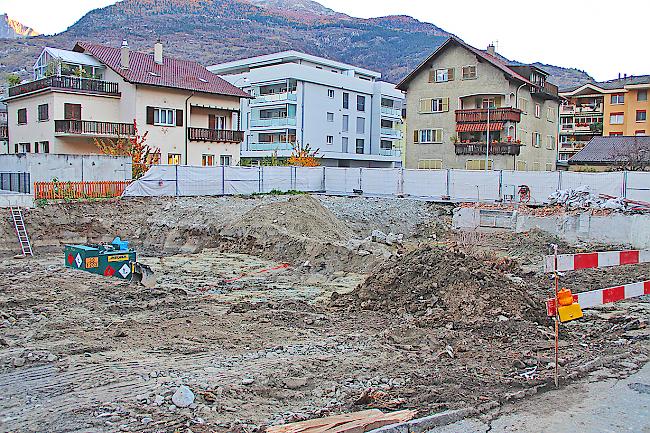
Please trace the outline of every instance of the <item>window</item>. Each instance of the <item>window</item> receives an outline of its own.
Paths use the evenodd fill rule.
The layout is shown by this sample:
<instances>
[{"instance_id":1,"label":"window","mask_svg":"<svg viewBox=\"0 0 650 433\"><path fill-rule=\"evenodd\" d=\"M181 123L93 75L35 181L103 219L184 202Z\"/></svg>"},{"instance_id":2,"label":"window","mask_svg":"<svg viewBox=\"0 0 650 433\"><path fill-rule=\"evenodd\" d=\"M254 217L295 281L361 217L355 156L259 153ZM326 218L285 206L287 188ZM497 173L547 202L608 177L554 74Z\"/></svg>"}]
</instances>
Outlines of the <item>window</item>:
<instances>
[{"instance_id":1,"label":"window","mask_svg":"<svg viewBox=\"0 0 650 433\"><path fill-rule=\"evenodd\" d=\"M39 153L40 142L35 142L34 145L34 153Z\"/></svg>"},{"instance_id":2,"label":"window","mask_svg":"<svg viewBox=\"0 0 650 433\"><path fill-rule=\"evenodd\" d=\"M358 94L357 99L357 110L362 112L365 111L365 96L359 96Z\"/></svg>"},{"instance_id":3,"label":"window","mask_svg":"<svg viewBox=\"0 0 650 433\"><path fill-rule=\"evenodd\" d=\"M526 165L527 165L525 161L517 161L516 164L516 170L519 171L526 171Z\"/></svg>"},{"instance_id":4,"label":"window","mask_svg":"<svg viewBox=\"0 0 650 433\"><path fill-rule=\"evenodd\" d=\"M209 114L208 117L208 127L209 129L218 130L222 130L227 129L226 126L226 117L224 116L219 116L211 114Z\"/></svg>"},{"instance_id":5,"label":"window","mask_svg":"<svg viewBox=\"0 0 650 433\"><path fill-rule=\"evenodd\" d=\"M343 115L342 118L342 132L348 132L349 128L349 115Z\"/></svg>"},{"instance_id":6,"label":"window","mask_svg":"<svg viewBox=\"0 0 650 433\"><path fill-rule=\"evenodd\" d=\"M647 101L647 94L648 96L647 90L638 90L637 93L637 101Z\"/></svg>"},{"instance_id":7,"label":"window","mask_svg":"<svg viewBox=\"0 0 650 433\"><path fill-rule=\"evenodd\" d=\"M329 145L333 144L333 141L334 137L330 135L326 136L326 143Z\"/></svg>"},{"instance_id":8,"label":"window","mask_svg":"<svg viewBox=\"0 0 650 433\"><path fill-rule=\"evenodd\" d=\"M646 110L637 110L636 113L636 122L644 122L648 119L647 118Z\"/></svg>"},{"instance_id":9,"label":"window","mask_svg":"<svg viewBox=\"0 0 650 433\"><path fill-rule=\"evenodd\" d=\"M328 112L327 113L327 121L329 122L333 122L334 120L334 113Z\"/></svg>"},{"instance_id":10,"label":"window","mask_svg":"<svg viewBox=\"0 0 650 433\"><path fill-rule=\"evenodd\" d=\"M610 131L609 136L622 136L623 134L623 132L611 132Z\"/></svg>"},{"instance_id":11,"label":"window","mask_svg":"<svg viewBox=\"0 0 650 433\"><path fill-rule=\"evenodd\" d=\"M42 104L38 106L38 120L41 121L47 121L49 118L49 105L47 104Z\"/></svg>"},{"instance_id":12,"label":"window","mask_svg":"<svg viewBox=\"0 0 650 433\"><path fill-rule=\"evenodd\" d=\"M541 116L541 109L540 104L535 103L535 117L540 118Z\"/></svg>"},{"instance_id":13,"label":"window","mask_svg":"<svg viewBox=\"0 0 650 433\"><path fill-rule=\"evenodd\" d=\"M328 89L328 97L330 98L334 98L335 94L334 90L332 89Z\"/></svg>"},{"instance_id":14,"label":"window","mask_svg":"<svg viewBox=\"0 0 650 433\"><path fill-rule=\"evenodd\" d=\"M365 132L365 118L361 117L358 117L357 120L356 126L356 130L357 134L364 134Z\"/></svg>"},{"instance_id":15,"label":"window","mask_svg":"<svg viewBox=\"0 0 650 433\"><path fill-rule=\"evenodd\" d=\"M181 155L179 154L169 153L168 156L168 164L171 165L180 165L181 161Z\"/></svg>"},{"instance_id":16,"label":"window","mask_svg":"<svg viewBox=\"0 0 650 433\"><path fill-rule=\"evenodd\" d=\"M527 114L528 106L528 102L527 100L523 98L519 98L519 103L518 108L525 114Z\"/></svg>"},{"instance_id":17,"label":"window","mask_svg":"<svg viewBox=\"0 0 650 433\"><path fill-rule=\"evenodd\" d=\"M466 169L471 170L485 170L485 166L486 160L484 159L477 159L475 160L467 160L466 163ZM488 169L492 171L493 164L493 160L488 160Z\"/></svg>"},{"instance_id":18,"label":"window","mask_svg":"<svg viewBox=\"0 0 650 433\"><path fill-rule=\"evenodd\" d=\"M454 81L454 68L447 68L445 69L436 69L435 71L431 71L429 79L430 82L434 82L434 81L438 83L443 82Z\"/></svg>"},{"instance_id":19,"label":"window","mask_svg":"<svg viewBox=\"0 0 650 433\"><path fill-rule=\"evenodd\" d=\"M624 122L624 113L620 112L618 113L611 113L610 116L610 124L613 125L623 124Z\"/></svg>"},{"instance_id":20,"label":"window","mask_svg":"<svg viewBox=\"0 0 650 433\"><path fill-rule=\"evenodd\" d=\"M77 104L65 103L64 106L64 119L67 120L81 120L81 105Z\"/></svg>"},{"instance_id":21,"label":"window","mask_svg":"<svg viewBox=\"0 0 650 433\"><path fill-rule=\"evenodd\" d=\"M484 98L481 100L481 108L485 109L490 108L497 108L495 98Z\"/></svg>"},{"instance_id":22,"label":"window","mask_svg":"<svg viewBox=\"0 0 650 433\"><path fill-rule=\"evenodd\" d=\"M636 136L644 136L646 135L646 131L644 130L636 130L635 133Z\"/></svg>"},{"instance_id":23,"label":"window","mask_svg":"<svg viewBox=\"0 0 650 433\"><path fill-rule=\"evenodd\" d=\"M347 137L342 137L342 151L343 153L347 153L349 150L348 151L349 142L349 138Z\"/></svg>"},{"instance_id":24,"label":"window","mask_svg":"<svg viewBox=\"0 0 650 433\"><path fill-rule=\"evenodd\" d=\"M343 108L345 109L349 109L349 93L345 92L343 94Z\"/></svg>"},{"instance_id":25,"label":"window","mask_svg":"<svg viewBox=\"0 0 650 433\"><path fill-rule=\"evenodd\" d=\"M175 126L175 110L171 109L158 108L154 108L153 113L153 124L159 126Z\"/></svg>"},{"instance_id":26,"label":"window","mask_svg":"<svg viewBox=\"0 0 650 433\"><path fill-rule=\"evenodd\" d=\"M538 162L533 162L533 171L540 171L540 163Z\"/></svg>"},{"instance_id":27,"label":"window","mask_svg":"<svg viewBox=\"0 0 650 433\"><path fill-rule=\"evenodd\" d=\"M534 132L532 138L532 145L535 147L540 147L541 145L541 134L538 132Z\"/></svg>"},{"instance_id":28,"label":"window","mask_svg":"<svg viewBox=\"0 0 650 433\"><path fill-rule=\"evenodd\" d=\"M418 169L425 169L438 170L442 169L442 160L440 159L422 159L418 160Z\"/></svg>"},{"instance_id":29,"label":"window","mask_svg":"<svg viewBox=\"0 0 650 433\"><path fill-rule=\"evenodd\" d=\"M545 171L553 171L553 164L551 163L546 163L545 169L547 170Z\"/></svg>"},{"instance_id":30,"label":"window","mask_svg":"<svg viewBox=\"0 0 650 433\"><path fill-rule=\"evenodd\" d=\"M220 165L223 166L230 166L232 163L232 156L230 155L220 155Z\"/></svg>"},{"instance_id":31,"label":"window","mask_svg":"<svg viewBox=\"0 0 650 433\"><path fill-rule=\"evenodd\" d=\"M462 78L463 80L467 80L476 79L477 77L477 70L475 65L471 65L467 66L462 67Z\"/></svg>"},{"instance_id":32,"label":"window","mask_svg":"<svg viewBox=\"0 0 650 433\"><path fill-rule=\"evenodd\" d=\"M554 150L555 148L555 137L552 135L548 135L547 138L546 149L549 150Z\"/></svg>"},{"instance_id":33,"label":"window","mask_svg":"<svg viewBox=\"0 0 650 433\"><path fill-rule=\"evenodd\" d=\"M420 113L434 113L445 112L449 111L449 98L425 98L420 100Z\"/></svg>"},{"instance_id":34,"label":"window","mask_svg":"<svg viewBox=\"0 0 650 433\"><path fill-rule=\"evenodd\" d=\"M31 151L31 144L29 143L16 143L15 146L15 153L30 153Z\"/></svg>"},{"instance_id":35,"label":"window","mask_svg":"<svg viewBox=\"0 0 650 433\"><path fill-rule=\"evenodd\" d=\"M611 104L616 105L624 104L624 94L615 94L611 95Z\"/></svg>"},{"instance_id":36,"label":"window","mask_svg":"<svg viewBox=\"0 0 650 433\"><path fill-rule=\"evenodd\" d=\"M359 154L363 154L364 152L365 144L365 140L363 139L357 139L356 142L356 153Z\"/></svg>"},{"instance_id":37,"label":"window","mask_svg":"<svg viewBox=\"0 0 650 433\"><path fill-rule=\"evenodd\" d=\"M555 118L555 112L554 108L550 107L548 107L547 110L547 120L551 122L554 122Z\"/></svg>"},{"instance_id":38,"label":"window","mask_svg":"<svg viewBox=\"0 0 650 433\"><path fill-rule=\"evenodd\" d=\"M414 143L426 144L429 143L442 143L443 137L443 129L425 129L421 130L414 130Z\"/></svg>"},{"instance_id":39,"label":"window","mask_svg":"<svg viewBox=\"0 0 650 433\"><path fill-rule=\"evenodd\" d=\"M27 110L26 108L22 108L17 111L17 121L19 125L22 124L26 124L27 122Z\"/></svg>"},{"instance_id":40,"label":"window","mask_svg":"<svg viewBox=\"0 0 650 433\"><path fill-rule=\"evenodd\" d=\"M215 158L215 156L211 154L203 154L202 157L202 166L214 166Z\"/></svg>"},{"instance_id":41,"label":"window","mask_svg":"<svg viewBox=\"0 0 650 433\"><path fill-rule=\"evenodd\" d=\"M42 141L41 144L41 152L44 153L50 153L50 150L49 141Z\"/></svg>"}]
</instances>

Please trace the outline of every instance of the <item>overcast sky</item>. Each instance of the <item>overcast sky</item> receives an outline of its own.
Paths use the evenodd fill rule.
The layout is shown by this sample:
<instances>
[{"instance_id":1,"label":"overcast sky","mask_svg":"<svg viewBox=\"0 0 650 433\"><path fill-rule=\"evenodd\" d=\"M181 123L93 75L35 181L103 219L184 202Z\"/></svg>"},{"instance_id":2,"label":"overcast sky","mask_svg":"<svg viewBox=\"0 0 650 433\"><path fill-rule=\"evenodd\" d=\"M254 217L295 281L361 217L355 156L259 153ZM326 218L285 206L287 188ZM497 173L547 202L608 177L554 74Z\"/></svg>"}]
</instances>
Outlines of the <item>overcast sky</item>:
<instances>
[{"instance_id":1,"label":"overcast sky","mask_svg":"<svg viewBox=\"0 0 650 433\"><path fill-rule=\"evenodd\" d=\"M615 78L620 74L650 74L650 0L592 0L588 1L560 0L535 1L525 0L467 0L446 2L439 0L319 0L326 6L349 15L367 18L392 14L410 15L420 20L430 22L457 35L478 48L484 48L492 41L497 42L499 52L509 58L525 62L539 61L561 66L582 68L599 80ZM115 0L0 0L0 11L43 33L56 33L64 30L91 9L111 4Z\"/></svg>"}]
</instances>

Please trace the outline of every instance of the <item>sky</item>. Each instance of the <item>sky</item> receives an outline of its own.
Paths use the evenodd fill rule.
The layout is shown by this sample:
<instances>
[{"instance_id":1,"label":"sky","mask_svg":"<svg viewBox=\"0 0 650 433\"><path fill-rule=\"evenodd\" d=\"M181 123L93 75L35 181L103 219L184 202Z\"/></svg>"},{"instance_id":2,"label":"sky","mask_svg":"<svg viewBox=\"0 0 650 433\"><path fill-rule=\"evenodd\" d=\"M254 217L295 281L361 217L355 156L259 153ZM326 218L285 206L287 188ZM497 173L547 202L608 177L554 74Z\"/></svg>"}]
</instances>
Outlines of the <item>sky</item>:
<instances>
[{"instance_id":1,"label":"sky","mask_svg":"<svg viewBox=\"0 0 650 433\"><path fill-rule=\"evenodd\" d=\"M363 18L397 14L412 16L422 21L430 22L460 37L470 44L483 49L491 42L496 43L498 52L508 58L524 62L540 61L548 64L583 69L599 80L615 79L619 73L633 75L650 74L649 34L650 20L650 0L548 0L544 1L518 0L467 0L447 2L440 0L318 0L321 4L340 12ZM63 31L90 10L110 4L115 0L0 0L0 11L42 33L50 34Z\"/></svg>"}]
</instances>

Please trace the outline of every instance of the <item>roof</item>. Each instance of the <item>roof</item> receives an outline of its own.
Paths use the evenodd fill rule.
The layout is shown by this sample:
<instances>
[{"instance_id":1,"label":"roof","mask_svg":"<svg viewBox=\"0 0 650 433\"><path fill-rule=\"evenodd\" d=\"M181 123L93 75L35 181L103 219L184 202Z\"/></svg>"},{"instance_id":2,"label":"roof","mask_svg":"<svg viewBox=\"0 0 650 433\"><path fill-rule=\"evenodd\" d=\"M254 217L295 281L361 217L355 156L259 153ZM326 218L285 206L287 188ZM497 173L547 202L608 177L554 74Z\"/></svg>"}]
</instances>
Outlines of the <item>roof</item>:
<instances>
[{"instance_id":1,"label":"roof","mask_svg":"<svg viewBox=\"0 0 650 433\"><path fill-rule=\"evenodd\" d=\"M204 66L192 61L182 60L164 56L162 65L155 63L153 55L134 51L130 51L129 58L129 69L124 69L120 67L121 49L87 42L78 42L73 49L77 52L84 52L90 54L117 73L130 83L172 88L214 94L250 98L250 95L207 70Z\"/></svg>"},{"instance_id":2,"label":"roof","mask_svg":"<svg viewBox=\"0 0 650 433\"><path fill-rule=\"evenodd\" d=\"M640 149L647 148L649 153L650 160L650 136L598 136L590 140L585 147L569 159L569 163L580 164L592 163L597 164L606 164L616 162L616 155L619 155L627 149Z\"/></svg>"},{"instance_id":3,"label":"roof","mask_svg":"<svg viewBox=\"0 0 650 433\"><path fill-rule=\"evenodd\" d=\"M620 78L601 82L590 82L577 86L560 90L563 93L572 93L587 85L594 86L602 90L612 90L623 89L627 86L650 84L650 75L641 75L637 76L628 76L624 78Z\"/></svg>"},{"instance_id":4,"label":"roof","mask_svg":"<svg viewBox=\"0 0 650 433\"><path fill-rule=\"evenodd\" d=\"M95 66L99 67L104 65L92 56L84 53L72 51L49 47L45 47L42 53L47 52L50 56L54 58L59 59L64 62L69 63L84 65Z\"/></svg>"},{"instance_id":5,"label":"roof","mask_svg":"<svg viewBox=\"0 0 650 433\"><path fill-rule=\"evenodd\" d=\"M526 84L533 85L530 81L513 70L499 57L491 55L484 51L478 49L469 45L454 36L450 37L444 42L428 57L417 67L402 80L396 87L401 90L405 90L411 80L449 45L454 43L462 47L501 70L510 77Z\"/></svg>"},{"instance_id":6,"label":"roof","mask_svg":"<svg viewBox=\"0 0 650 433\"><path fill-rule=\"evenodd\" d=\"M377 79L381 78L381 74L378 72L320 57L292 50L259 56L252 57L210 66L208 68L211 72L222 74L235 74L251 68L268 66L276 64L294 62L298 60L302 60L324 66L344 70L353 70L362 75L366 75Z\"/></svg>"}]
</instances>

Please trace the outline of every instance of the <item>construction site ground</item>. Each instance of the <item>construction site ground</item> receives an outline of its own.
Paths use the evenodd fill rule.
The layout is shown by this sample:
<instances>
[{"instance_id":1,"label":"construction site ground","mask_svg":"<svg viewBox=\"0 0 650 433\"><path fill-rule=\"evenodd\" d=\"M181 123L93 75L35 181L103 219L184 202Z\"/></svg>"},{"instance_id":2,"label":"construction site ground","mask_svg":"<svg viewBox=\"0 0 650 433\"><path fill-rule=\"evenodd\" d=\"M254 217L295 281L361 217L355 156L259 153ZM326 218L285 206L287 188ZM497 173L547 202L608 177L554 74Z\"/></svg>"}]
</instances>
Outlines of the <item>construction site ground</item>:
<instances>
[{"instance_id":1,"label":"construction site ground","mask_svg":"<svg viewBox=\"0 0 650 433\"><path fill-rule=\"evenodd\" d=\"M176 431L209 432L256 432L267 426L371 408L386 410L415 409L420 417L450 409L477 408L487 414L510 402L554 389L553 322L546 317L543 302L551 293L551 281L541 271L541 258L555 242L563 253L621 246L568 245L539 231L517 234L509 232L457 233L450 230L452 207L412 200L289 195L277 196L166 199L160 198L50 204L25 212L25 221L36 252L34 258L14 259L18 245L8 215L0 223L0 431L31 432ZM647 299L636 299L585 311L585 318L562 326L559 369L562 386L583 386L597 372L622 380L644 368L650 354ZM64 268L63 244L108 242L117 235L130 241L142 262L152 265L159 283L149 290L115 279ZM562 282L573 290L583 291L650 279L650 265L568 272ZM181 384L190 387L196 398L190 407L177 407L170 399Z\"/></svg>"}]
</instances>

